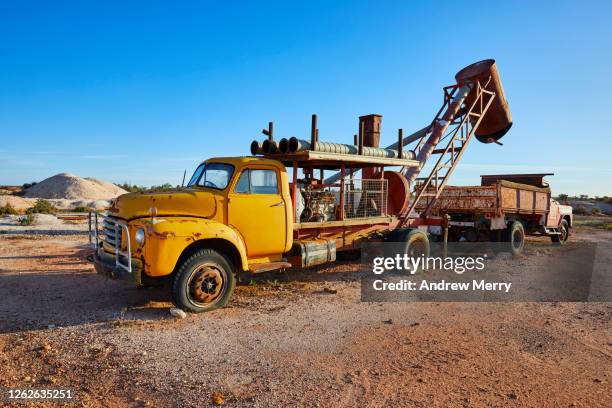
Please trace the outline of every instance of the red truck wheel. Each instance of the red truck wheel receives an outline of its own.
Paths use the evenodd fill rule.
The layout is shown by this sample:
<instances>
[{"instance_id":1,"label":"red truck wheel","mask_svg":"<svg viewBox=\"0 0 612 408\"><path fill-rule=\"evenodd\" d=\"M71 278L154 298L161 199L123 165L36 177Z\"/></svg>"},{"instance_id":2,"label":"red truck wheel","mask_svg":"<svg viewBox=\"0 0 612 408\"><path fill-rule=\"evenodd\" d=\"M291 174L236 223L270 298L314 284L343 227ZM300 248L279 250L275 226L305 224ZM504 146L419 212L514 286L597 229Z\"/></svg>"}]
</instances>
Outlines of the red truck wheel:
<instances>
[{"instance_id":1,"label":"red truck wheel","mask_svg":"<svg viewBox=\"0 0 612 408\"><path fill-rule=\"evenodd\" d=\"M524 228L521 222L517 221L511 221L508 225L506 232L506 242L510 242L510 249L512 254L516 255L521 254L524 248L525 234Z\"/></svg>"},{"instance_id":2,"label":"red truck wheel","mask_svg":"<svg viewBox=\"0 0 612 408\"><path fill-rule=\"evenodd\" d=\"M223 254L211 249L200 249L183 261L175 276L172 288L172 295L175 305L183 310L195 313L210 311L225 306L231 297L235 286L235 280L231 263Z\"/></svg>"},{"instance_id":3,"label":"red truck wheel","mask_svg":"<svg viewBox=\"0 0 612 408\"><path fill-rule=\"evenodd\" d=\"M551 238L552 242L557 244L562 245L566 242L569 236L569 225L568 223L565 219L561 221L561 222L559 230L559 235L551 235Z\"/></svg>"}]
</instances>

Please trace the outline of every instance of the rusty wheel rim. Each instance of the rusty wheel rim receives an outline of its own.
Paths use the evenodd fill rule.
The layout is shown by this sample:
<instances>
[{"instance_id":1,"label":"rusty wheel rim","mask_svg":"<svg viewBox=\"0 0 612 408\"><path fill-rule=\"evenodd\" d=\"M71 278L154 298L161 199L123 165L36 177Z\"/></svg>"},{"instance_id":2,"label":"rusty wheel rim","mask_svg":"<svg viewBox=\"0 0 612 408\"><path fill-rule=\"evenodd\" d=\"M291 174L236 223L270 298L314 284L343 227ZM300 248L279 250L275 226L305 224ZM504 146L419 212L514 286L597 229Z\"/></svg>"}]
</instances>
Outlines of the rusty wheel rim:
<instances>
[{"instance_id":1,"label":"rusty wheel rim","mask_svg":"<svg viewBox=\"0 0 612 408\"><path fill-rule=\"evenodd\" d=\"M407 254L409 257L414 258L421 257L419 256L425 255L425 250L426 246L425 242L421 239L419 239L412 242L408 249Z\"/></svg>"},{"instance_id":2,"label":"rusty wheel rim","mask_svg":"<svg viewBox=\"0 0 612 408\"><path fill-rule=\"evenodd\" d=\"M202 305L209 305L219 299L224 289L224 279L223 274L219 268L214 265L205 264L198 267L194 272L189 282L189 294L192 301L194 303Z\"/></svg>"},{"instance_id":3,"label":"rusty wheel rim","mask_svg":"<svg viewBox=\"0 0 612 408\"><path fill-rule=\"evenodd\" d=\"M561 242L565 242L567 240L568 234L567 228L563 225L562 226L560 232L560 234Z\"/></svg>"},{"instance_id":4,"label":"rusty wheel rim","mask_svg":"<svg viewBox=\"0 0 612 408\"><path fill-rule=\"evenodd\" d=\"M419 237L410 243L406 251L406 255L410 258L418 258L425 255L426 249L426 244L423 239ZM424 271L422 266L420 266L414 270L410 270L410 274L423 273Z\"/></svg>"}]
</instances>

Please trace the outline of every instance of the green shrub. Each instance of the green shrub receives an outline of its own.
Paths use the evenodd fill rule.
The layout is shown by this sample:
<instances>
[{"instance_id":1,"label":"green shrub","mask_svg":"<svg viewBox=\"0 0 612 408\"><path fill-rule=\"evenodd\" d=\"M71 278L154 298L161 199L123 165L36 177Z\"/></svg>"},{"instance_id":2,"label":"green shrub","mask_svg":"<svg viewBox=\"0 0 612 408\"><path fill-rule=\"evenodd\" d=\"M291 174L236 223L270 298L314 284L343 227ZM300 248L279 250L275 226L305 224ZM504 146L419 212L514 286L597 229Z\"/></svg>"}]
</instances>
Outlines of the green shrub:
<instances>
[{"instance_id":1,"label":"green shrub","mask_svg":"<svg viewBox=\"0 0 612 408\"><path fill-rule=\"evenodd\" d=\"M18 218L18 221L19 225L24 226L28 226L33 224L34 220L34 215L31 213L29 213L25 215Z\"/></svg>"},{"instance_id":2,"label":"green shrub","mask_svg":"<svg viewBox=\"0 0 612 408\"><path fill-rule=\"evenodd\" d=\"M38 183L34 181L34 182L29 183L25 183L22 185L22 189L24 190L33 186L37 184Z\"/></svg>"},{"instance_id":3,"label":"green shrub","mask_svg":"<svg viewBox=\"0 0 612 408\"><path fill-rule=\"evenodd\" d=\"M163 192L171 190L175 188L175 187L168 183L165 183L161 185L154 186L148 187L135 185L125 182L122 184L115 184L119 187L129 192L138 192L142 193L147 192Z\"/></svg>"},{"instance_id":4,"label":"green shrub","mask_svg":"<svg viewBox=\"0 0 612 408\"><path fill-rule=\"evenodd\" d=\"M0 216L9 215L16 215L18 214L16 210L10 203L6 203L4 206L0 207Z\"/></svg>"},{"instance_id":5,"label":"green shrub","mask_svg":"<svg viewBox=\"0 0 612 408\"><path fill-rule=\"evenodd\" d=\"M88 206L78 206L73 209L73 212L84 213L92 212L95 210Z\"/></svg>"},{"instance_id":6,"label":"green shrub","mask_svg":"<svg viewBox=\"0 0 612 408\"><path fill-rule=\"evenodd\" d=\"M122 183L124 184L115 184L119 187L129 192L143 192L147 190L147 188L145 187L130 184L126 182Z\"/></svg>"},{"instance_id":7,"label":"green shrub","mask_svg":"<svg viewBox=\"0 0 612 408\"><path fill-rule=\"evenodd\" d=\"M48 201L43 199L38 199L35 204L34 207L30 208L25 212L28 214L40 213L49 214L54 214L57 212L57 208L52 204Z\"/></svg>"},{"instance_id":8,"label":"green shrub","mask_svg":"<svg viewBox=\"0 0 612 408\"><path fill-rule=\"evenodd\" d=\"M591 214L594 215L601 215L602 213L601 209L597 207L593 207L591 211Z\"/></svg>"}]
</instances>

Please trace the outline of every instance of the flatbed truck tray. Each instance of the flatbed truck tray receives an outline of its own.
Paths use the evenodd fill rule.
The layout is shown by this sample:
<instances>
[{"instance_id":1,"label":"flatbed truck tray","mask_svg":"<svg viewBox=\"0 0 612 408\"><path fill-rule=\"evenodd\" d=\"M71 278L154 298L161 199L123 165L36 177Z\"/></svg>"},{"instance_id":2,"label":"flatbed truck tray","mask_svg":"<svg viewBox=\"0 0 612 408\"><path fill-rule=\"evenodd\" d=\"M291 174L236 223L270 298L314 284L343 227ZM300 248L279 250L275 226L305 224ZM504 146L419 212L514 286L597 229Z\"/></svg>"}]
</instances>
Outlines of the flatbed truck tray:
<instances>
[{"instance_id":1,"label":"flatbed truck tray","mask_svg":"<svg viewBox=\"0 0 612 408\"><path fill-rule=\"evenodd\" d=\"M525 214L546 214L549 210L550 197L551 191L549 187L539 187L526 184L513 182L506 180L497 180L492 184L481 186L447 186L442 192L432 208L432 213L447 213L484 214L492 216L508 213ZM428 197L422 197L417 205L417 209L425 209Z\"/></svg>"}]
</instances>

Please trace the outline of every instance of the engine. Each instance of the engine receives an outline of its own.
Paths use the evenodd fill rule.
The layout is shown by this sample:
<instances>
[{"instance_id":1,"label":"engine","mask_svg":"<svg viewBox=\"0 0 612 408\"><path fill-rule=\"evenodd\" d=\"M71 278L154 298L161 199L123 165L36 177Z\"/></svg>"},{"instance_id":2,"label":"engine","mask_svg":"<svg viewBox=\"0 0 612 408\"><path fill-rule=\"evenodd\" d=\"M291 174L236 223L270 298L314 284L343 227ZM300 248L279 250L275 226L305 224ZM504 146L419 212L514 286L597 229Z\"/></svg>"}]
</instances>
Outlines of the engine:
<instances>
[{"instance_id":1,"label":"engine","mask_svg":"<svg viewBox=\"0 0 612 408\"><path fill-rule=\"evenodd\" d=\"M328 221L336 219L337 198L335 193L331 191L319 189L314 189L311 187L305 187L301 192L304 202L304 208L300 217L301 222L317 222Z\"/></svg>"}]
</instances>

